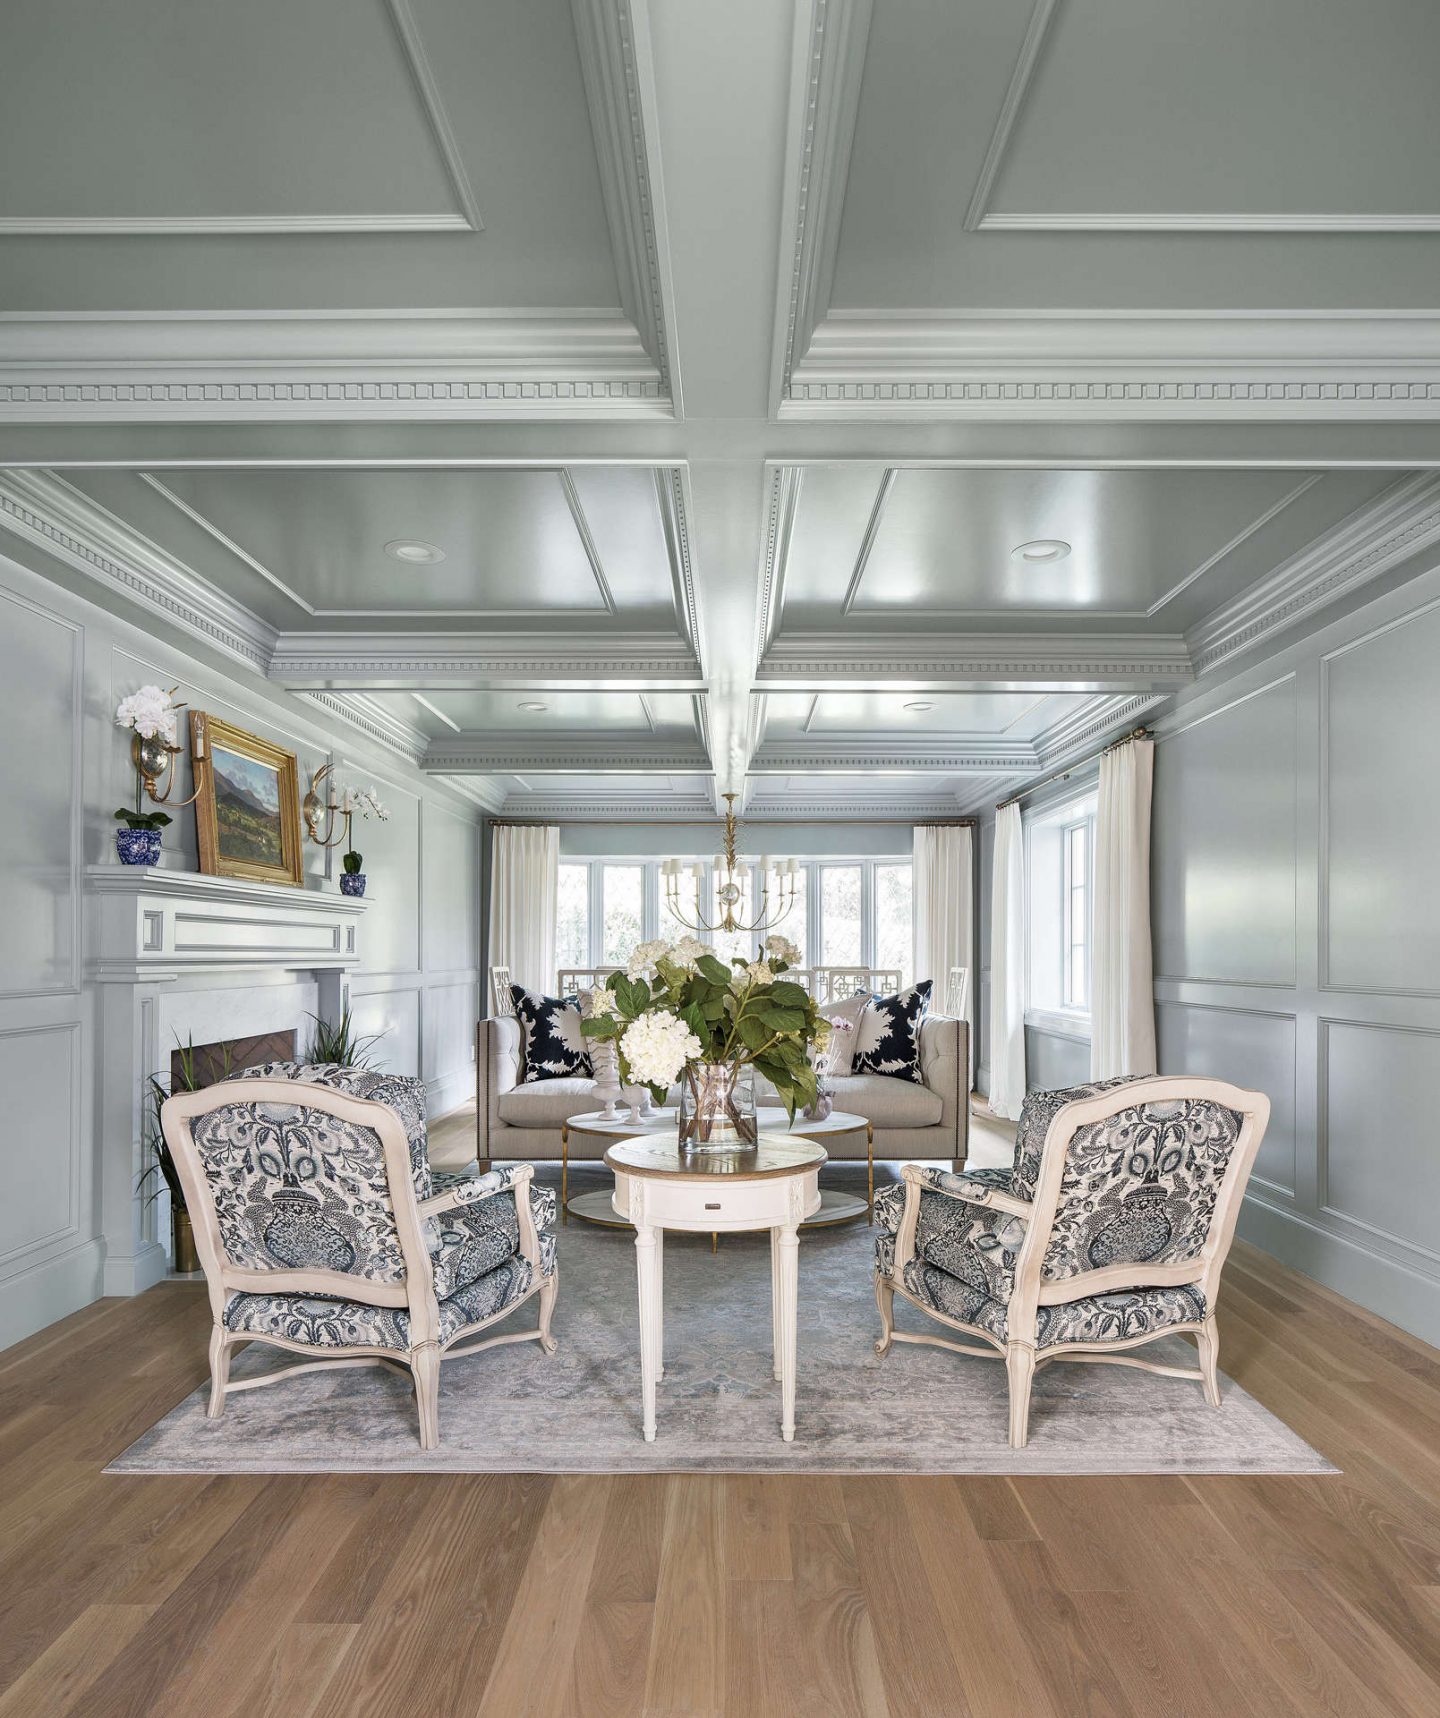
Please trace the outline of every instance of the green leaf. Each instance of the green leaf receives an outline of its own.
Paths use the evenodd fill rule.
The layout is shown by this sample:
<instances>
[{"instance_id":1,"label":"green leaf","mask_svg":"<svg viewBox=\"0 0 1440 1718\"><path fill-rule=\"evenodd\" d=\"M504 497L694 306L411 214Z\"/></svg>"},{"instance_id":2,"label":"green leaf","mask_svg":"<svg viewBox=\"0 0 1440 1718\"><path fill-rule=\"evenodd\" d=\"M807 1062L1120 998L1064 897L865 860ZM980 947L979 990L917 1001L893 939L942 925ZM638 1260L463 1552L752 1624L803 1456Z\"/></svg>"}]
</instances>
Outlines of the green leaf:
<instances>
[{"instance_id":1,"label":"green leaf","mask_svg":"<svg viewBox=\"0 0 1440 1718\"><path fill-rule=\"evenodd\" d=\"M621 1023L612 1017L586 1017L581 1021L581 1032L584 1037L598 1039L618 1038L621 1028Z\"/></svg>"},{"instance_id":2,"label":"green leaf","mask_svg":"<svg viewBox=\"0 0 1440 1718\"><path fill-rule=\"evenodd\" d=\"M771 1036L759 1020L749 1014L740 1016L738 1023L739 1034L745 1045L752 1053L758 1050L769 1041Z\"/></svg>"},{"instance_id":3,"label":"green leaf","mask_svg":"<svg viewBox=\"0 0 1440 1718\"><path fill-rule=\"evenodd\" d=\"M635 979L633 992L634 998L634 1010L637 1015L643 1013L649 1008L652 999L649 985L643 978Z\"/></svg>"},{"instance_id":4,"label":"green leaf","mask_svg":"<svg viewBox=\"0 0 1440 1718\"><path fill-rule=\"evenodd\" d=\"M767 992L768 999L780 1006L803 1011L807 1010L811 1000L808 994L802 986L794 982L781 980L774 983Z\"/></svg>"},{"instance_id":5,"label":"green leaf","mask_svg":"<svg viewBox=\"0 0 1440 1718\"><path fill-rule=\"evenodd\" d=\"M704 954L698 958L697 969L709 982L723 988L729 986L730 974L729 969L714 956L709 954Z\"/></svg>"},{"instance_id":6,"label":"green leaf","mask_svg":"<svg viewBox=\"0 0 1440 1718\"><path fill-rule=\"evenodd\" d=\"M692 1032L703 1042L708 1038L709 1032L707 1021L703 1011L693 1003L683 1009L680 1016Z\"/></svg>"}]
</instances>

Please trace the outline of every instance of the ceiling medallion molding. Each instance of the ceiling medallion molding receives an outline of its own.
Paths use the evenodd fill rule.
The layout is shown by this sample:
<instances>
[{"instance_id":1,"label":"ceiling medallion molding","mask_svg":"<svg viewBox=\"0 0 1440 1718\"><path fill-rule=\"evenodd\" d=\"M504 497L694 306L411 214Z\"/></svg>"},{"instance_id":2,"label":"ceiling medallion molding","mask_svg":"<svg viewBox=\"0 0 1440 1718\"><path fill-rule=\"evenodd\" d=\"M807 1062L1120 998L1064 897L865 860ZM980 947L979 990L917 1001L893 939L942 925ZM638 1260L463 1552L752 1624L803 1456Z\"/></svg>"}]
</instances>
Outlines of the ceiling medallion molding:
<instances>
[{"instance_id":1,"label":"ceiling medallion molding","mask_svg":"<svg viewBox=\"0 0 1440 1718\"><path fill-rule=\"evenodd\" d=\"M538 315L514 310L406 310L393 311L44 313L0 312L0 422L346 420L465 417L496 420L601 416L673 418L669 393L632 322L615 311L600 309Z\"/></svg>"},{"instance_id":2,"label":"ceiling medallion molding","mask_svg":"<svg viewBox=\"0 0 1440 1718\"><path fill-rule=\"evenodd\" d=\"M79 570L117 588L122 594L263 674L267 674L278 634L250 611L226 597L159 546L51 474L30 470L0 470L0 523Z\"/></svg>"},{"instance_id":3,"label":"ceiling medallion molding","mask_svg":"<svg viewBox=\"0 0 1440 1718\"><path fill-rule=\"evenodd\" d=\"M629 0L572 0L572 12L607 218L623 307L638 329L643 344L657 368L661 392L668 397L679 383L669 341L674 322L662 188L646 147L647 109L651 127L654 123L647 42L641 64Z\"/></svg>"},{"instance_id":4,"label":"ceiling medallion molding","mask_svg":"<svg viewBox=\"0 0 1440 1718\"><path fill-rule=\"evenodd\" d=\"M955 634L889 635L850 638L833 634L796 634L777 637L759 668L757 679L769 689L815 690L815 682L833 681L850 688L897 682L909 689L949 689L963 685L993 686L995 682L1048 685L1059 691L1096 690L1176 690L1194 678L1185 641L1176 635Z\"/></svg>"},{"instance_id":5,"label":"ceiling medallion molding","mask_svg":"<svg viewBox=\"0 0 1440 1718\"><path fill-rule=\"evenodd\" d=\"M649 635L543 637L532 634L469 636L450 633L306 633L284 633L277 638L271 660L270 678L295 685L314 680L325 690L327 683L353 676L375 683L369 689L410 689L413 678L479 681L479 689L584 689L598 683L644 691L693 690L702 678L698 662L685 644Z\"/></svg>"},{"instance_id":6,"label":"ceiling medallion molding","mask_svg":"<svg viewBox=\"0 0 1440 1718\"><path fill-rule=\"evenodd\" d=\"M690 551L685 493L686 472L680 467L657 468L654 473L660 512L671 572L677 622L697 657L701 656L701 617Z\"/></svg>"},{"instance_id":7,"label":"ceiling medallion molding","mask_svg":"<svg viewBox=\"0 0 1440 1718\"><path fill-rule=\"evenodd\" d=\"M429 739L424 731L405 723L361 694L318 691L303 691L295 694L321 709L343 720L389 751L397 755L413 767L419 767Z\"/></svg>"},{"instance_id":8,"label":"ceiling medallion molding","mask_svg":"<svg viewBox=\"0 0 1440 1718\"><path fill-rule=\"evenodd\" d=\"M1440 417L1440 312L1407 310L1178 312L1065 310L945 312L842 310L828 313L792 377L780 418L813 421L889 418L1089 418L1414 419Z\"/></svg>"},{"instance_id":9,"label":"ceiling medallion molding","mask_svg":"<svg viewBox=\"0 0 1440 1718\"><path fill-rule=\"evenodd\" d=\"M1401 479L1371 503L1361 508L1186 634L1197 674L1206 673L1276 630L1376 579L1411 556L1440 542L1440 475L1424 472Z\"/></svg>"},{"instance_id":10,"label":"ceiling medallion molding","mask_svg":"<svg viewBox=\"0 0 1440 1718\"><path fill-rule=\"evenodd\" d=\"M643 741L601 740L573 735L504 742L467 737L430 740L422 765L427 773L494 774L572 774L580 771L646 774L655 773L693 774L709 771L709 759L696 747L647 744Z\"/></svg>"},{"instance_id":11,"label":"ceiling medallion molding","mask_svg":"<svg viewBox=\"0 0 1440 1718\"><path fill-rule=\"evenodd\" d=\"M827 307L831 291L872 10L872 0L812 0L796 9L782 233L794 233L788 259L783 251L775 324L775 346L772 358L772 413L780 409L795 365Z\"/></svg>"}]
</instances>

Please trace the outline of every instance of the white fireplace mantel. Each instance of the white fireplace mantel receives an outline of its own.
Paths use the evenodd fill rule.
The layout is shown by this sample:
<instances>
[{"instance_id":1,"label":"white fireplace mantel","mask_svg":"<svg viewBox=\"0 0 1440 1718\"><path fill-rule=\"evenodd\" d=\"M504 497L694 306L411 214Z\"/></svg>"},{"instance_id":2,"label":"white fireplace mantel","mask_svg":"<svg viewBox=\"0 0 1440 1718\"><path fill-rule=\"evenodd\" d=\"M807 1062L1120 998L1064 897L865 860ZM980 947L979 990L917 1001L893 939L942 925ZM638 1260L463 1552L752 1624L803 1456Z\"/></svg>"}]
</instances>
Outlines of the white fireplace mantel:
<instances>
[{"instance_id":1,"label":"white fireplace mantel","mask_svg":"<svg viewBox=\"0 0 1440 1718\"><path fill-rule=\"evenodd\" d=\"M157 1208L136 1196L150 1078L168 1079L170 1039L196 1025L203 1031L224 1022L214 1039L301 1025L304 1011L335 1024L348 1007L349 975L361 959L359 928L367 902L325 890L246 881L158 867L127 867L112 862L86 867L87 975L99 988L100 1080L97 1092L105 1294L138 1293L165 1275L167 1255L157 1235Z\"/></svg>"},{"instance_id":2,"label":"white fireplace mantel","mask_svg":"<svg viewBox=\"0 0 1440 1718\"><path fill-rule=\"evenodd\" d=\"M252 971L261 967L341 973L358 965L359 924L368 904L364 900L322 890L241 880L163 868L98 864L87 867L85 884L91 916L89 976L100 983L158 983L187 972Z\"/></svg>"}]
</instances>

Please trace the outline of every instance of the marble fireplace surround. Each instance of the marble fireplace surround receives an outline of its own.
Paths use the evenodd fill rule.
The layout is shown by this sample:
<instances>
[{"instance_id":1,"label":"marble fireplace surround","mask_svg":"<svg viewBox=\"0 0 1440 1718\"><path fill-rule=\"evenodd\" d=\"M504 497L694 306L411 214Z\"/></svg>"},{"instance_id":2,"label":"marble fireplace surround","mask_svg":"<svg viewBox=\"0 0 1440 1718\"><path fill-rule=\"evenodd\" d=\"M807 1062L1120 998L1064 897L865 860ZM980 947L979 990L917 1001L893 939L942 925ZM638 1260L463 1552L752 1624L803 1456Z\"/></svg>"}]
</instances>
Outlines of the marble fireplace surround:
<instances>
[{"instance_id":1,"label":"marble fireplace surround","mask_svg":"<svg viewBox=\"0 0 1440 1718\"><path fill-rule=\"evenodd\" d=\"M349 975L360 963L360 930L367 903L329 890L243 881L168 869L99 864L86 868L89 974L99 988L97 1109L104 1295L134 1295L162 1279L168 1270L169 1204L165 1193L148 1205L135 1192L141 1168L145 1096L152 1074L168 1082L174 1045L192 1040L196 1045L293 1029L301 1046L308 1039L311 1014L336 1022L349 1001Z\"/></svg>"}]
</instances>

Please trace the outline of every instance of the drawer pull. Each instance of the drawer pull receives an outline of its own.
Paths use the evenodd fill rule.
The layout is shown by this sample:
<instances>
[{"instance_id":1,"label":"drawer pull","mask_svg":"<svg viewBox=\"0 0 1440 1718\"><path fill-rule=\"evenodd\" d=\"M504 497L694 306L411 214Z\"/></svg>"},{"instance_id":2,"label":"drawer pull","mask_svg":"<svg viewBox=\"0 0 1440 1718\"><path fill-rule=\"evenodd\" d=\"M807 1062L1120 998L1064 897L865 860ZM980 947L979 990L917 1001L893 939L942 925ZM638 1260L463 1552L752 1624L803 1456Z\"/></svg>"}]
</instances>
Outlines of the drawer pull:
<instances>
[{"instance_id":1,"label":"drawer pull","mask_svg":"<svg viewBox=\"0 0 1440 1718\"><path fill-rule=\"evenodd\" d=\"M703 1208L708 1211L717 1211L721 1209L721 1202L707 1202Z\"/></svg>"}]
</instances>

